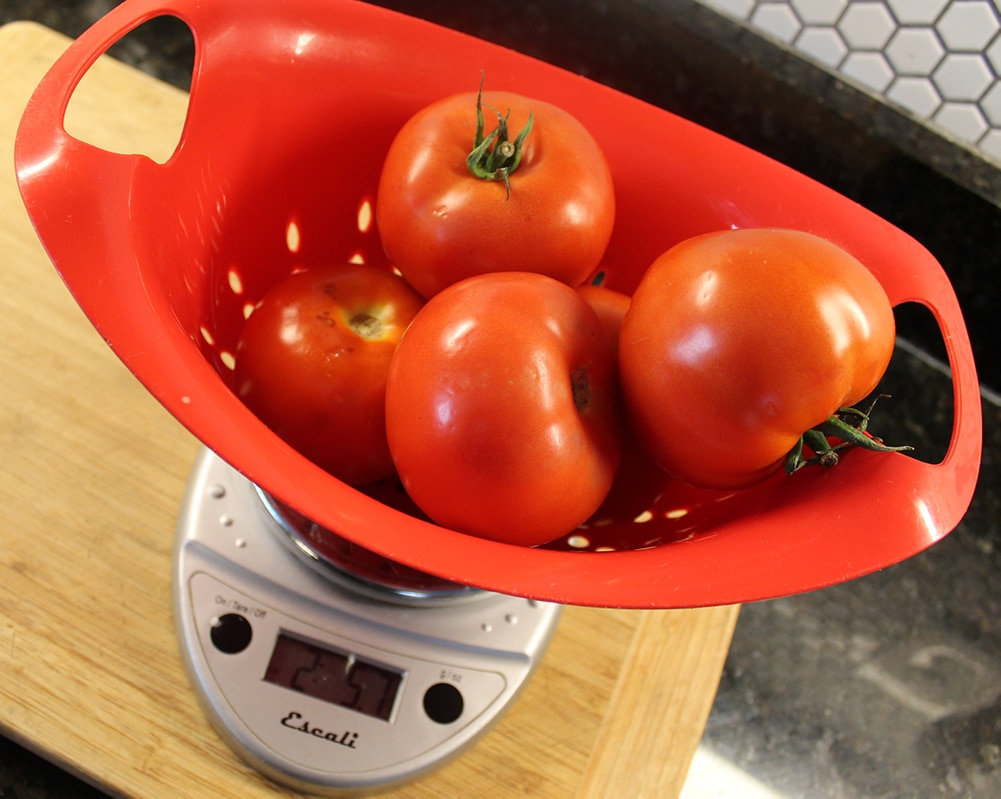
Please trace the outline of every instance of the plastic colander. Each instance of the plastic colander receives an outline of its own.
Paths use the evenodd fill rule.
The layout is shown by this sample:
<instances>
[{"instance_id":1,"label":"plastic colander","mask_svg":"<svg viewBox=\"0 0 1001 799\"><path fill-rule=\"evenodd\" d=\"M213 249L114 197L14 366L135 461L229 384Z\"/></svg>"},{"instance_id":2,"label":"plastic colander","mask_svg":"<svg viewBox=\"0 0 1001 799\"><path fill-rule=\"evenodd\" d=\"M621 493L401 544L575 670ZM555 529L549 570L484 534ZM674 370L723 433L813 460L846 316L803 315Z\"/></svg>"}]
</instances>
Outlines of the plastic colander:
<instances>
[{"instance_id":1,"label":"plastic colander","mask_svg":"<svg viewBox=\"0 0 1001 799\"><path fill-rule=\"evenodd\" d=\"M275 498L353 543L406 566L473 586L560 603L626 607L686 607L741 602L812 590L872 572L917 553L952 531L969 506L979 471L981 437L979 388L969 340L954 292L939 263L911 237L855 203L787 167L661 109L521 54L429 23L351 0L299 0L251 5L242 0L126 0L84 33L46 74L27 107L16 139L16 168L23 199L39 237L77 302L119 357L157 399L203 443ZM628 292L654 257L684 237L730 227L775 226L803 229L830 239L868 265L895 304L914 301L929 309L942 332L954 383L954 420L950 445L942 462L929 464L907 455L850 451L835 470L807 469L738 493L699 491L643 471L623 480L595 523L550 546L532 549L483 540L425 522L333 478L288 447L251 413L230 389L232 357L246 309L292 268L355 257L383 264L376 226L368 221L382 158L396 130L416 109L447 94L475 89L483 69L491 87L515 91L565 107L588 127L607 153L617 192L617 222L605 265L608 285ZM106 151L67 134L63 119L72 93L85 72L110 45L141 23L160 15L176 15L192 29L196 50L188 113L179 145L168 162Z\"/></svg>"}]
</instances>

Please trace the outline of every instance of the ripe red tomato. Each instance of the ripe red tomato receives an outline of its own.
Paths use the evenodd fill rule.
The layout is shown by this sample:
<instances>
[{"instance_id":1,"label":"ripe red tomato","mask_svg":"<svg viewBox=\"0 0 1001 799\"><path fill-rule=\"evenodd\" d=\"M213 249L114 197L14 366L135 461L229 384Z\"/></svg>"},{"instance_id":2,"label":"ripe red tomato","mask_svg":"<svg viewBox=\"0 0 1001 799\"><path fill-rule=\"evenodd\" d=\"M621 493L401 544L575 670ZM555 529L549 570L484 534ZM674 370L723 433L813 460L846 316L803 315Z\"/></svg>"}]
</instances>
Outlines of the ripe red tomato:
<instances>
[{"instance_id":1,"label":"ripe red tomato","mask_svg":"<svg viewBox=\"0 0 1001 799\"><path fill-rule=\"evenodd\" d=\"M642 446L632 430L627 427L623 430L623 453L615 478L607 496L585 526L593 529L634 520L649 510L663 493L667 477ZM583 296L597 313L617 351L622 324L632 299L627 295L601 285L586 284L578 287L578 293Z\"/></svg>"},{"instance_id":2,"label":"ripe red tomato","mask_svg":"<svg viewBox=\"0 0 1001 799\"><path fill-rule=\"evenodd\" d=\"M338 264L294 273L274 286L257 305L245 323L236 350L234 381L236 393L263 422L302 454L346 483L359 485L391 476L394 470L385 435L385 387L390 361L404 330L425 302L398 275L374 267L354 264Z\"/></svg>"},{"instance_id":3,"label":"ripe red tomato","mask_svg":"<svg viewBox=\"0 0 1001 799\"><path fill-rule=\"evenodd\" d=\"M620 292L599 285L585 284L578 287L578 292L595 311L601 321L617 352L622 322L630 304L630 297Z\"/></svg>"},{"instance_id":4,"label":"ripe red tomato","mask_svg":"<svg viewBox=\"0 0 1001 799\"><path fill-rule=\"evenodd\" d=\"M670 474L696 485L714 488L738 488L758 482L777 471L805 432L822 424L838 410L865 399L883 375L893 351L895 331L892 307L881 285L862 263L834 244L805 232L774 229L746 229L701 235L672 247L652 264L635 291L621 331L619 358L624 398L635 430L654 459Z\"/></svg>"},{"instance_id":5,"label":"ripe red tomato","mask_svg":"<svg viewBox=\"0 0 1001 799\"><path fill-rule=\"evenodd\" d=\"M487 177L475 177L466 162L477 140L477 92L448 97L419 111L400 129L385 158L376 197L376 221L386 255L412 285L427 298L464 277L494 271L527 271L543 273L576 287L599 265L613 228L615 203L611 177L604 154L587 130L570 114L548 103L502 92L482 93L483 114L488 121L510 111L502 137L513 148L519 137L506 131L523 132L531 114L532 125L511 165L498 167L503 158L486 168ZM487 155L502 145L494 142Z\"/></svg>"},{"instance_id":6,"label":"ripe red tomato","mask_svg":"<svg viewBox=\"0 0 1001 799\"><path fill-rule=\"evenodd\" d=\"M493 273L462 280L433 297L411 323L392 361L387 389L386 416L389 445L401 480L414 502L439 524L465 533L526 546L541 544L572 530L594 512L609 491L621 453L620 422L614 352L597 316L575 290L551 278L533 273Z\"/></svg>"}]
</instances>

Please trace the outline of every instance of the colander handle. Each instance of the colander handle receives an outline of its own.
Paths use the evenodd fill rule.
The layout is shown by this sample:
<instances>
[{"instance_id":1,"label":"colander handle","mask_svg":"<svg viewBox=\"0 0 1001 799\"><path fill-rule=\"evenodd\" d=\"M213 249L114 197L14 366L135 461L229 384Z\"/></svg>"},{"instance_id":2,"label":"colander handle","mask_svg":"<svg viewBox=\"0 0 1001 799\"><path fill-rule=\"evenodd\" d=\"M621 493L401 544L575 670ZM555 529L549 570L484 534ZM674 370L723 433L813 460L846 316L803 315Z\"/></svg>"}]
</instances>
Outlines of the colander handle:
<instances>
[{"instance_id":1,"label":"colander handle","mask_svg":"<svg viewBox=\"0 0 1001 799\"><path fill-rule=\"evenodd\" d=\"M137 157L110 152L72 137L65 129L65 117L72 96L84 75L109 48L125 35L151 19L166 15L180 17L194 30L192 22L199 17L198 3L188 0L126 0L98 20L70 45L43 77L25 108L18 131L15 157L19 181L31 180L41 173L62 170L85 171L99 167L103 179L108 169L116 170L133 161Z\"/></svg>"},{"instance_id":2,"label":"colander handle","mask_svg":"<svg viewBox=\"0 0 1001 799\"><path fill-rule=\"evenodd\" d=\"M221 18L225 2L204 4L194 0L126 0L92 25L64 51L40 81L23 111L15 141L15 170L22 199L41 240L60 272L63 264L80 261L80 254L85 251L89 265L121 257L129 228L130 198L137 170L161 166L145 155L114 153L68 134L64 123L72 95L89 69L119 39L149 20L168 14L184 21L194 33Z\"/></svg>"}]
</instances>

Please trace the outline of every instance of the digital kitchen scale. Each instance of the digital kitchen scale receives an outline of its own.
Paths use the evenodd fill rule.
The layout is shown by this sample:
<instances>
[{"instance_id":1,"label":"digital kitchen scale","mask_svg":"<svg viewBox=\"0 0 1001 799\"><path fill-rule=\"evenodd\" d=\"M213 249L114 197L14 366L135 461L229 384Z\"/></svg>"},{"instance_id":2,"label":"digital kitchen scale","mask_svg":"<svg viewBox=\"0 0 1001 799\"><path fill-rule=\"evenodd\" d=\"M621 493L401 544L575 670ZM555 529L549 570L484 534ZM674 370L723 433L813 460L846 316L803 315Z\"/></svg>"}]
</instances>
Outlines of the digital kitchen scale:
<instances>
[{"instance_id":1,"label":"digital kitchen scale","mask_svg":"<svg viewBox=\"0 0 1001 799\"><path fill-rule=\"evenodd\" d=\"M516 698L540 662L557 625L562 607L469 588L403 568L346 544L341 558L318 546L331 536L275 501L206 448L193 469L177 526L173 585L176 627L189 676L212 724L229 745L250 764L274 780L302 790L323 793L384 790L425 775L462 751L491 727Z\"/></svg>"}]
</instances>

